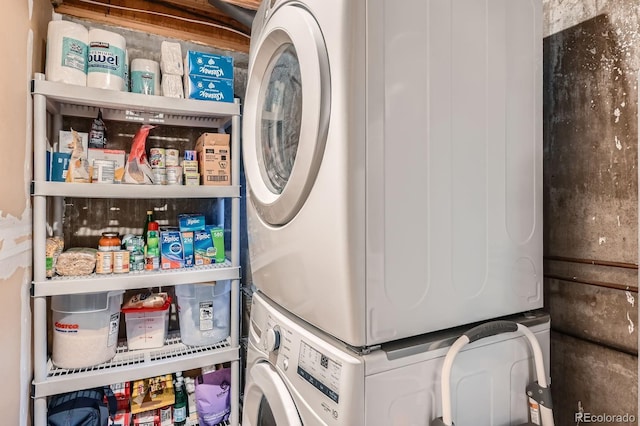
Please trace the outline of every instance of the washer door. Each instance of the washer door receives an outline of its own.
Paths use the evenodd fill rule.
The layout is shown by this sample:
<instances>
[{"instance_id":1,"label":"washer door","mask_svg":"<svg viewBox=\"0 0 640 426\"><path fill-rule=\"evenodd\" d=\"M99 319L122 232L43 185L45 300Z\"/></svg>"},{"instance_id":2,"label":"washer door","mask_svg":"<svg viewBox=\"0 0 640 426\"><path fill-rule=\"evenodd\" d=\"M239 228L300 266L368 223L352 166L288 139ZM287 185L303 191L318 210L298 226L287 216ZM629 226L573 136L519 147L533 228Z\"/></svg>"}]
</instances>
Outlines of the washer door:
<instances>
[{"instance_id":1,"label":"washer door","mask_svg":"<svg viewBox=\"0 0 640 426\"><path fill-rule=\"evenodd\" d=\"M248 377L244 399L242 424L250 426L275 426L279 425L296 426L302 426L298 412L286 386L280 377L267 362L259 362L252 367L248 373Z\"/></svg>"},{"instance_id":2,"label":"washer door","mask_svg":"<svg viewBox=\"0 0 640 426\"><path fill-rule=\"evenodd\" d=\"M311 13L300 5L288 3L272 11L266 22L253 43L243 115L243 154L245 171L249 187L250 198L259 214L266 223L276 226L285 225L295 216L304 203L314 183L323 155L327 134L330 111L330 77L328 57L321 30Z\"/></svg>"}]
</instances>

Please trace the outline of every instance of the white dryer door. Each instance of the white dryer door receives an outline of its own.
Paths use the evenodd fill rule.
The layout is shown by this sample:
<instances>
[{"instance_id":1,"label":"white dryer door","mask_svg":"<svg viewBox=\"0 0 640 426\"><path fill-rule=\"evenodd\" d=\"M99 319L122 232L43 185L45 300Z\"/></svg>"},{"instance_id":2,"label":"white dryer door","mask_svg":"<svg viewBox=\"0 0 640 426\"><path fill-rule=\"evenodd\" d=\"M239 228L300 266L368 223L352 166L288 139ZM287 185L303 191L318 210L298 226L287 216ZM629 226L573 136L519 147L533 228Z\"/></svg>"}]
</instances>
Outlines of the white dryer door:
<instances>
[{"instance_id":1,"label":"white dryer door","mask_svg":"<svg viewBox=\"0 0 640 426\"><path fill-rule=\"evenodd\" d=\"M250 192L250 197L263 221L275 226L284 225L294 217L303 205L315 180L322 158L326 141L330 108L330 78L328 58L321 30L311 13L299 5L285 4L271 12L258 36L254 35L243 115L243 154L245 171Z\"/></svg>"},{"instance_id":2,"label":"white dryer door","mask_svg":"<svg viewBox=\"0 0 640 426\"><path fill-rule=\"evenodd\" d=\"M286 386L280 377L267 362L259 362L252 367L248 373L247 385L245 391L243 410L243 426L275 426L279 425L296 426L302 426L298 412Z\"/></svg>"}]
</instances>

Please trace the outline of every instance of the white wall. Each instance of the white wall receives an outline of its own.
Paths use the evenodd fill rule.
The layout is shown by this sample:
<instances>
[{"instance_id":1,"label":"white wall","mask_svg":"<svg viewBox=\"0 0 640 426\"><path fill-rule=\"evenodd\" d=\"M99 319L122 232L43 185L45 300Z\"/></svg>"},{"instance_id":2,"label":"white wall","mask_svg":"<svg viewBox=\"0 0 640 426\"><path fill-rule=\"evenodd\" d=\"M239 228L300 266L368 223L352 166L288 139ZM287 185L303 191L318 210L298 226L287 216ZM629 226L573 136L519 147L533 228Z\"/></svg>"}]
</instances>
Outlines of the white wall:
<instances>
[{"instance_id":1,"label":"white wall","mask_svg":"<svg viewBox=\"0 0 640 426\"><path fill-rule=\"evenodd\" d=\"M3 396L0 400L1 423L7 425L29 425L29 393L31 377L31 359L30 342L31 330L29 289L31 277L31 210L29 192L32 171L31 160L31 99L29 91L30 78L33 72L43 72L44 44L47 23L51 15L52 8L49 0L8 0L3 5L4 24L0 26L0 49L3 65L0 69L0 80L2 84L0 103L0 283L2 289L1 298L0 321L3 325L0 335L0 368L3 380Z\"/></svg>"}]
</instances>

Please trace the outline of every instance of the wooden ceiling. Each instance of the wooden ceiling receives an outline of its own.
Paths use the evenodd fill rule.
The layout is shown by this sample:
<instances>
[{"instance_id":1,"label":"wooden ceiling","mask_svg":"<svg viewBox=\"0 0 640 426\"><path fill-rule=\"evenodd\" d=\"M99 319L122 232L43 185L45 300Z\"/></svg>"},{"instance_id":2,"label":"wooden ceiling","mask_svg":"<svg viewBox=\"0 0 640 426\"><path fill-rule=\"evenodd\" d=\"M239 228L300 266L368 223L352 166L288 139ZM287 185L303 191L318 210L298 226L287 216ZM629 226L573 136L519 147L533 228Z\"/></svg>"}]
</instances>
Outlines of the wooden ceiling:
<instances>
[{"instance_id":1,"label":"wooden ceiling","mask_svg":"<svg viewBox=\"0 0 640 426\"><path fill-rule=\"evenodd\" d=\"M167 37L197 42L222 49L244 52L248 52L250 29L225 14L220 10L209 4L208 0L51 0L56 12L109 25L115 25ZM223 0L227 3L253 11L258 8L261 0Z\"/></svg>"}]
</instances>

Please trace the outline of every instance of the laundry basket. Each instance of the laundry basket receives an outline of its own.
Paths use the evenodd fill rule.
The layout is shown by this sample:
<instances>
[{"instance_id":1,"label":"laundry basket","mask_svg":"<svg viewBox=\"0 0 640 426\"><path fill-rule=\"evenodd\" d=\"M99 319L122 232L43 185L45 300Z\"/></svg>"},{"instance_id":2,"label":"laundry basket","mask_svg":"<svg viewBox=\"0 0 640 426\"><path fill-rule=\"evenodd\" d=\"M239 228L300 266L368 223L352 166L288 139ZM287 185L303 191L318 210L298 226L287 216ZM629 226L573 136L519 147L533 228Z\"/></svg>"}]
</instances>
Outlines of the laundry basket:
<instances>
[{"instance_id":1,"label":"laundry basket","mask_svg":"<svg viewBox=\"0 0 640 426\"><path fill-rule=\"evenodd\" d=\"M525 326L516 322L499 320L482 324L469 330L457 339L450 348L444 360L441 377L442 409L443 416L435 419L430 426L455 426L452 417L450 382L451 370L455 357L465 345L489 336L505 333L518 332L524 335L527 339L534 356L537 381L531 383L525 388L529 401L530 421L519 426L537 425L542 426L554 426L551 395L546 379L543 354L538 341L533 333Z\"/></svg>"}]
</instances>

